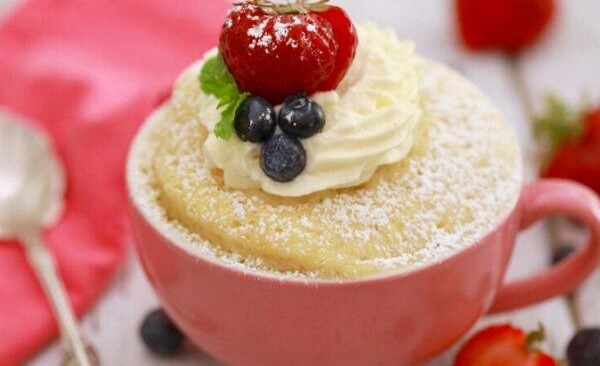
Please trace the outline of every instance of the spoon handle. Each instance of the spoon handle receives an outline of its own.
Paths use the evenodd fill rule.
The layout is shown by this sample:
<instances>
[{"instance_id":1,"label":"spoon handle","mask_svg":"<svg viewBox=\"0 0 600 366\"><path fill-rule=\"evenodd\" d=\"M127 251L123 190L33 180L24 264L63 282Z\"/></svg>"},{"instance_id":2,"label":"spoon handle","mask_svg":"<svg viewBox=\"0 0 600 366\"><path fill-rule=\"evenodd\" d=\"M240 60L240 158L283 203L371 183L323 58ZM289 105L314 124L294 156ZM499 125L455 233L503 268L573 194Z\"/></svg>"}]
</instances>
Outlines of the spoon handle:
<instances>
[{"instance_id":1,"label":"spoon handle","mask_svg":"<svg viewBox=\"0 0 600 366\"><path fill-rule=\"evenodd\" d=\"M59 325L61 336L66 347L71 349L79 366L89 366L91 365L86 353L84 343L78 328L76 319L73 311L67 298L65 289L57 273L55 263L53 258L42 242L39 232L30 232L22 235L20 238L26 250L29 261L33 268L51 304Z\"/></svg>"}]
</instances>

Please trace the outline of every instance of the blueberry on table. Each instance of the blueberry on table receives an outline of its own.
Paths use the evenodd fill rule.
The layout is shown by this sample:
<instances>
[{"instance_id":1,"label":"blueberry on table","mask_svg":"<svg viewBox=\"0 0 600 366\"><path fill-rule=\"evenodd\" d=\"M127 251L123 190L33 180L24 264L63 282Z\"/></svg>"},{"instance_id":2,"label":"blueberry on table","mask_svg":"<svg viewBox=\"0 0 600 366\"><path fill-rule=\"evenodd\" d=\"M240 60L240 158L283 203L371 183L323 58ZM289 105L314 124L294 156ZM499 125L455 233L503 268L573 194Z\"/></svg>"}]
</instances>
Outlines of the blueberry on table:
<instances>
[{"instance_id":1,"label":"blueberry on table","mask_svg":"<svg viewBox=\"0 0 600 366\"><path fill-rule=\"evenodd\" d=\"M249 141L255 143L263 142L270 138L275 131L277 123L275 112L271 104L261 97L251 96L242 103L236 112L234 123L235 130L239 138L243 141Z\"/></svg>"},{"instance_id":2,"label":"blueberry on table","mask_svg":"<svg viewBox=\"0 0 600 366\"><path fill-rule=\"evenodd\" d=\"M324 112L321 106L312 100L304 93L300 93L289 97L285 100L278 115L279 125L282 131L288 134L301 138L308 138L321 131L324 127L326 121Z\"/></svg>"},{"instance_id":3,"label":"blueberry on table","mask_svg":"<svg viewBox=\"0 0 600 366\"><path fill-rule=\"evenodd\" d=\"M570 256L575 252L575 247L571 245L561 245L554 250L552 256L552 265L555 265L561 262Z\"/></svg>"},{"instance_id":4,"label":"blueberry on table","mask_svg":"<svg viewBox=\"0 0 600 366\"><path fill-rule=\"evenodd\" d=\"M600 328L589 328L578 331L569 343L567 351L567 355L569 363L569 366L600 366Z\"/></svg>"},{"instance_id":5,"label":"blueberry on table","mask_svg":"<svg viewBox=\"0 0 600 366\"><path fill-rule=\"evenodd\" d=\"M144 320L140 330L142 339L147 348L154 353L163 356L170 356L176 354L180 349L183 343L184 337L182 333L162 309L157 309L148 314Z\"/></svg>"},{"instance_id":6,"label":"blueberry on table","mask_svg":"<svg viewBox=\"0 0 600 366\"><path fill-rule=\"evenodd\" d=\"M306 166L307 159L305 150L301 142L294 137L284 134L279 134L274 136L265 143L261 149L260 164L264 173L272 179L279 182L290 182L303 172Z\"/></svg>"}]
</instances>

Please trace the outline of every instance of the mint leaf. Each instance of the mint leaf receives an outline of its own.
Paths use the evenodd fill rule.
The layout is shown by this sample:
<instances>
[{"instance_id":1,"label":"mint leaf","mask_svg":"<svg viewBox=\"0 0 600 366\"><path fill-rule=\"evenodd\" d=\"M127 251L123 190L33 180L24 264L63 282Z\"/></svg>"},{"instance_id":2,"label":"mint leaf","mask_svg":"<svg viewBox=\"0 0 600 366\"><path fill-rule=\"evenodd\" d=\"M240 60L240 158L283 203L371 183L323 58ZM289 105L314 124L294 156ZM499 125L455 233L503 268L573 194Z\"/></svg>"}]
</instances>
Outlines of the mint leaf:
<instances>
[{"instance_id":1,"label":"mint leaf","mask_svg":"<svg viewBox=\"0 0 600 366\"><path fill-rule=\"evenodd\" d=\"M215 127L214 132L216 136L225 140L229 140L233 136L234 128L233 124L236 112L239 107L249 96L249 94L240 92L232 75L229 71L220 53L206 61L200 73L200 87L204 93L215 96L220 101L217 107L221 112L221 119Z\"/></svg>"},{"instance_id":2,"label":"mint leaf","mask_svg":"<svg viewBox=\"0 0 600 366\"><path fill-rule=\"evenodd\" d=\"M232 136L234 131L234 126L233 124L237 110L242 103L250 96L248 92L240 95L232 102L226 104L222 110L221 115L221 120L215 127L214 131L217 137L221 138L225 140L229 140Z\"/></svg>"},{"instance_id":3,"label":"mint leaf","mask_svg":"<svg viewBox=\"0 0 600 366\"><path fill-rule=\"evenodd\" d=\"M213 95L219 99L225 98L233 94L237 91L237 87L233 78L222 58L220 54L217 55L207 60L202 69L200 76L200 82L202 90L205 94Z\"/></svg>"}]
</instances>

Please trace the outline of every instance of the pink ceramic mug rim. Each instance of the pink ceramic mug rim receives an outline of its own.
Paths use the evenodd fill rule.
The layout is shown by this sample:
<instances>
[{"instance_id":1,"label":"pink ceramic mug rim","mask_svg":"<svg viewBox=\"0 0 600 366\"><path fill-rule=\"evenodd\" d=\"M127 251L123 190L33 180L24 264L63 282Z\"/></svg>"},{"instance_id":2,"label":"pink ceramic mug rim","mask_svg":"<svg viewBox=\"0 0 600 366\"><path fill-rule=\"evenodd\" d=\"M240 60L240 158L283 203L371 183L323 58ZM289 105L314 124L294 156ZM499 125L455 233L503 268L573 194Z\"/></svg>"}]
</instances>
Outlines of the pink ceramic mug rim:
<instances>
[{"instance_id":1,"label":"pink ceramic mug rim","mask_svg":"<svg viewBox=\"0 0 600 366\"><path fill-rule=\"evenodd\" d=\"M163 225L157 224L153 218L148 216L144 210L138 205L133 194L129 194L131 205L155 230L159 234L172 246L197 260L201 261L207 265L239 276L243 276L249 280L254 280L281 285L283 282L287 285L303 287L346 287L361 286L376 283L392 281L416 275L455 260L459 257L466 255L491 236L512 216L520 209L520 202L524 191L522 186L519 193L510 207L493 227L467 245L454 251L438 260L428 262L411 268L394 270L362 278L333 280L318 278L306 278L290 277L231 266L216 257L207 256L189 249L186 245L181 243L186 238L176 238L174 234L164 229ZM195 245L188 242L189 246Z\"/></svg>"}]
</instances>

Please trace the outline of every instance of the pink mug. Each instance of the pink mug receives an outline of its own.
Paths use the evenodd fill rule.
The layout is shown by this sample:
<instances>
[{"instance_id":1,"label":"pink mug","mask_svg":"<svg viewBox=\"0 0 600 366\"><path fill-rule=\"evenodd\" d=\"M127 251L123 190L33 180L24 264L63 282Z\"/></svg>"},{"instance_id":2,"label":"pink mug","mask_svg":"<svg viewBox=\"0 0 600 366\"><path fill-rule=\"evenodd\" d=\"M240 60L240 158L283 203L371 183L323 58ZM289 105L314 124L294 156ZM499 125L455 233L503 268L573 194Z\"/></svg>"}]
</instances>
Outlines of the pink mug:
<instances>
[{"instance_id":1,"label":"pink mug","mask_svg":"<svg viewBox=\"0 0 600 366\"><path fill-rule=\"evenodd\" d=\"M536 303L571 291L590 274L600 262L600 202L593 192L579 184L557 180L542 180L525 187L517 205L495 228L477 242L441 262L408 272L361 280L344 282L306 281L269 277L232 268L189 253L165 234L153 227L140 209L141 205L132 198L132 217L138 252L146 272L163 304L174 320L195 343L216 358L231 366L384 365L414 365L429 359L452 345L484 314L514 309ZM546 216L555 214L566 215L584 222L590 229L590 240L580 251L557 266L532 278L503 285L503 280L518 231Z\"/></svg>"}]
</instances>

